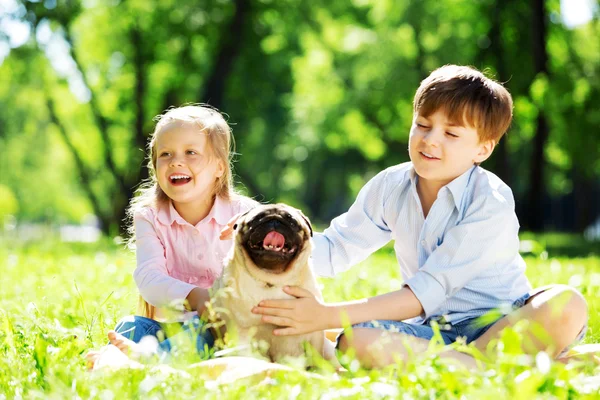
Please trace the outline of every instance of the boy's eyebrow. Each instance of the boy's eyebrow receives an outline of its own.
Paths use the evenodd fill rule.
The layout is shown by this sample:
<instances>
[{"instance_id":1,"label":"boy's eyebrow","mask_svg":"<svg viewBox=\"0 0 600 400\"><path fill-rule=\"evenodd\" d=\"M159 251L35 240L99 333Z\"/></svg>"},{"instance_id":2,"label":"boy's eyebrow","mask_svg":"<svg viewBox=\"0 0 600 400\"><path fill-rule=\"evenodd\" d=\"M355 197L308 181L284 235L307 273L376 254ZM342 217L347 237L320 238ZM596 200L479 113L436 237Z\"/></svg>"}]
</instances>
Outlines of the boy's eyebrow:
<instances>
[{"instance_id":1,"label":"boy's eyebrow","mask_svg":"<svg viewBox=\"0 0 600 400\"><path fill-rule=\"evenodd\" d=\"M465 128L465 125L452 121L446 121L445 124L446 126L451 127L461 128ZM417 117L418 118L422 118L428 121L429 121L429 118L419 114Z\"/></svg>"}]
</instances>

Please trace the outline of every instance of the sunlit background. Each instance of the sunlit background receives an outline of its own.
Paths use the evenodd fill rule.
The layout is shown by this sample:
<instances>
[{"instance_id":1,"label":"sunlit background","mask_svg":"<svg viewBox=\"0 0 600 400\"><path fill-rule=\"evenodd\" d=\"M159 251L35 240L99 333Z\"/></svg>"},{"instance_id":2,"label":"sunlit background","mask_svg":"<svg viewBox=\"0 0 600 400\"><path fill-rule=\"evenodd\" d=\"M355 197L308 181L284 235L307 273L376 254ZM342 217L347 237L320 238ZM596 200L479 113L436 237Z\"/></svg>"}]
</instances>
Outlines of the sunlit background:
<instances>
[{"instance_id":1,"label":"sunlit background","mask_svg":"<svg viewBox=\"0 0 600 400\"><path fill-rule=\"evenodd\" d=\"M103 233L120 234L125 208L138 183L147 176L142 153L155 116L168 107L189 102L206 102L226 112L237 142L236 179L240 190L262 201L285 201L303 209L315 222L324 223L347 208L362 185L380 169L409 160L406 150L413 92L430 70L447 63L474 65L505 83L515 99L515 120L507 136L484 166L496 173L513 188L522 230L582 232L589 238L600 237L600 41L597 0L558 0L518 2L456 0L317 2L253 0L183 1L30 1L0 0L0 225L4 233L29 238L58 232L64 240L95 240Z\"/></svg>"}]
</instances>

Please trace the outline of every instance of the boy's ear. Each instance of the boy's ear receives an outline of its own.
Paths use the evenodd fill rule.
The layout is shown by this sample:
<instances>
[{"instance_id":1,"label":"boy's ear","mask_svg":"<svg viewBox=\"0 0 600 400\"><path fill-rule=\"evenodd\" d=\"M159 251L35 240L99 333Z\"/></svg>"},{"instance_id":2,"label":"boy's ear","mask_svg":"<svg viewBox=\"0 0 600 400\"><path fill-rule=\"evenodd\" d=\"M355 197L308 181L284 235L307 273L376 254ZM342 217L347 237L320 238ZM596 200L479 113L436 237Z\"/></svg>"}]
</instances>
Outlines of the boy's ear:
<instances>
[{"instance_id":1,"label":"boy's ear","mask_svg":"<svg viewBox=\"0 0 600 400\"><path fill-rule=\"evenodd\" d=\"M480 146L479 151L474 160L474 162L479 164L480 163L484 161L491 156L492 153L495 147L496 143L494 140L489 140L484 142L483 142L478 146Z\"/></svg>"}]
</instances>

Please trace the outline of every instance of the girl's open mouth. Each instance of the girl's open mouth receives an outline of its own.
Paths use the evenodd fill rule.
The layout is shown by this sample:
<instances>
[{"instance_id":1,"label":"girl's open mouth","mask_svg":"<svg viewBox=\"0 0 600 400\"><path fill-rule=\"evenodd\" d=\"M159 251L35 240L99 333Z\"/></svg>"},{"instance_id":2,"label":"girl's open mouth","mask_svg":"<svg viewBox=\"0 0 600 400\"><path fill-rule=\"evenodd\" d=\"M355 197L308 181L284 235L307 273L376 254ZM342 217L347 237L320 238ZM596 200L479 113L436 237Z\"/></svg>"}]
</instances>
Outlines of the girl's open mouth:
<instances>
[{"instance_id":1,"label":"girl's open mouth","mask_svg":"<svg viewBox=\"0 0 600 400\"><path fill-rule=\"evenodd\" d=\"M177 186L183 185L191 181L191 177L183 174L174 174L169 177L169 180L172 185Z\"/></svg>"}]
</instances>

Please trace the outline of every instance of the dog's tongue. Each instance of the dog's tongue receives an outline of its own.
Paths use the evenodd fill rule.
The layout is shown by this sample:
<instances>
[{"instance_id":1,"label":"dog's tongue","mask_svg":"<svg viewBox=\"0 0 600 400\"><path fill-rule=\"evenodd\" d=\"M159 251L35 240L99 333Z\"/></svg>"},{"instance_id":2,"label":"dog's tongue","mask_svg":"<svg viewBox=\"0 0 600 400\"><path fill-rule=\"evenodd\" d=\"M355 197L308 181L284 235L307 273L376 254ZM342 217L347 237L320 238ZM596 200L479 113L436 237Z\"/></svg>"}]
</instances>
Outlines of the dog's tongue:
<instances>
[{"instance_id":1,"label":"dog's tongue","mask_svg":"<svg viewBox=\"0 0 600 400\"><path fill-rule=\"evenodd\" d=\"M278 232L274 231L270 231L265 237L263 243L263 247L265 248L270 245L274 247L281 248L283 247L285 243L285 239L283 235Z\"/></svg>"}]
</instances>

